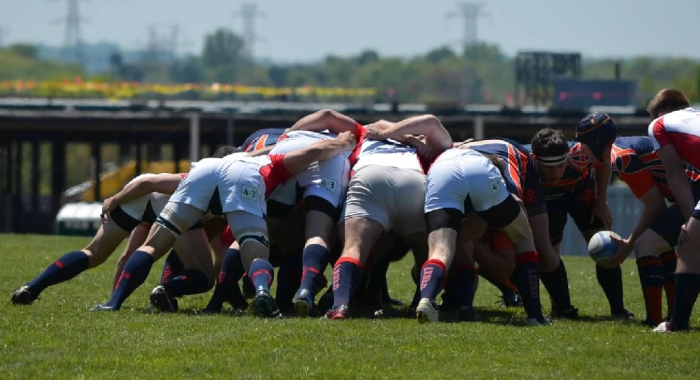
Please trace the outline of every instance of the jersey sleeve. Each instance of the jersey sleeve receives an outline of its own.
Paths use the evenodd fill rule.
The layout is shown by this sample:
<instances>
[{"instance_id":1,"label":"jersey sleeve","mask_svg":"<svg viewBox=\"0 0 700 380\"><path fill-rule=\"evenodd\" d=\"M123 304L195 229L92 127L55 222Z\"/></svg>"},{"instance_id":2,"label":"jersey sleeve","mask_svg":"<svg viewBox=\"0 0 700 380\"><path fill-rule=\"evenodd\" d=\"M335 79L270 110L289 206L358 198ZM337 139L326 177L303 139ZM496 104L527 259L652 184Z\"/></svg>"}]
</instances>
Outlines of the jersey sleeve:
<instances>
[{"instance_id":1,"label":"jersey sleeve","mask_svg":"<svg viewBox=\"0 0 700 380\"><path fill-rule=\"evenodd\" d=\"M528 217L530 217L547 212L546 204L543 191L535 165L533 160L527 164L523 186L523 201L527 209Z\"/></svg>"},{"instance_id":2,"label":"jersey sleeve","mask_svg":"<svg viewBox=\"0 0 700 380\"><path fill-rule=\"evenodd\" d=\"M636 155L622 155L616 157L613 163L615 171L617 172L620 179L627 184L635 196L638 199L648 192L651 188L655 186L655 182L650 172Z\"/></svg>"},{"instance_id":3,"label":"jersey sleeve","mask_svg":"<svg viewBox=\"0 0 700 380\"><path fill-rule=\"evenodd\" d=\"M666 129L664 122L664 118L662 117L653 122L650 126L649 131L649 136L652 141L654 145L654 149L657 150L661 149L663 147L672 143L671 139Z\"/></svg>"}]
</instances>

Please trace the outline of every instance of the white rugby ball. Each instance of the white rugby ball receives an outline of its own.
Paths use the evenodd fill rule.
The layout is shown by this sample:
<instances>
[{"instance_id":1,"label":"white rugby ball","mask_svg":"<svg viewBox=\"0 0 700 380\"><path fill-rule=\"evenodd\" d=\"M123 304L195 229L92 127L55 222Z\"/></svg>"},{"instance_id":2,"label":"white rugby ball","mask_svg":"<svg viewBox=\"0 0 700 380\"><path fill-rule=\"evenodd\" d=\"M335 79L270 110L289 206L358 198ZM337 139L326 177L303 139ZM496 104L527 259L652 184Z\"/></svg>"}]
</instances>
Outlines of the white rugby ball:
<instances>
[{"instance_id":1,"label":"white rugby ball","mask_svg":"<svg viewBox=\"0 0 700 380\"><path fill-rule=\"evenodd\" d=\"M611 231L600 231L592 237L588 244L588 251L591 258L598 263L603 263L610 260L615 254L617 250L617 244L611 239L611 235L617 239L621 239L619 235Z\"/></svg>"}]
</instances>

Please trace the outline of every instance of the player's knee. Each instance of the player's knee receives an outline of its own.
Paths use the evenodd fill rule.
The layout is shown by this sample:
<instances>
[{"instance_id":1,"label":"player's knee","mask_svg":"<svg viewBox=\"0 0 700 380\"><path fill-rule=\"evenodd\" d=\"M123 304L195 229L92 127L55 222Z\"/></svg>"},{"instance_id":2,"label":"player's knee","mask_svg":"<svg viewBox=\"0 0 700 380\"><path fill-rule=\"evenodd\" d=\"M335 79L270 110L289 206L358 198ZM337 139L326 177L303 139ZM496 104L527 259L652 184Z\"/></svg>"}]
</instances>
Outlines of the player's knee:
<instances>
[{"instance_id":1,"label":"player's knee","mask_svg":"<svg viewBox=\"0 0 700 380\"><path fill-rule=\"evenodd\" d=\"M432 235L436 231L443 229L451 229L455 231L459 230L464 214L464 213L456 209L440 209L432 211L425 214L426 225L428 233Z\"/></svg>"},{"instance_id":2,"label":"player's knee","mask_svg":"<svg viewBox=\"0 0 700 380\"><path fill-rule=\"evenodd\" d=\"M662 253L671 249L670 245L659 235L648 228L639 238L638 238L634 245L633 249L637 258L648 256L658 256Z\"/></svg>"},{"instance_id":3,"label":"player's knee","mask_svg":"<svg viewBox=\"0 0 700 380\"><path fill-rule=\"evenodd\" d=\"M323 214L329 217L331 222L337 221L340 213L340 209L335 205L326 199L319 196L312 195L308 196L304 200L305 207L307 213L310 211L315 211Z\"/></svg>"}]
</instances>

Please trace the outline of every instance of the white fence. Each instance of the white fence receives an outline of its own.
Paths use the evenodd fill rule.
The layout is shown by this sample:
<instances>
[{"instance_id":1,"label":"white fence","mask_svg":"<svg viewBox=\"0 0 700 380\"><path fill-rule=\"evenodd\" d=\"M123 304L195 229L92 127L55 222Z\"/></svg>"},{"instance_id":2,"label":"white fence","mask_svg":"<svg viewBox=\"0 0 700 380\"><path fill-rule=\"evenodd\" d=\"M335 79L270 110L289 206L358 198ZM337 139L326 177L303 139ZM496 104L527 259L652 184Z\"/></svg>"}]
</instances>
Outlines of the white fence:
<instances>
[{"instance_id":1,"label":"white fence","mask_svg":"<svg viewBox=\"0 0 700 380\"><path fill-rule=\"evenodd\" d=\"M634 197L634 195L626 185L610 186L608 193L608 202L613 218L613 231L623 237L627 237L635 227L643 209L642 203ZM584 256L588 255L587 250L587 243L581 235L573 220L569 216L564 232L561 247L561 253L564 255L580 255Z\"/></svg>"}]
</instances>

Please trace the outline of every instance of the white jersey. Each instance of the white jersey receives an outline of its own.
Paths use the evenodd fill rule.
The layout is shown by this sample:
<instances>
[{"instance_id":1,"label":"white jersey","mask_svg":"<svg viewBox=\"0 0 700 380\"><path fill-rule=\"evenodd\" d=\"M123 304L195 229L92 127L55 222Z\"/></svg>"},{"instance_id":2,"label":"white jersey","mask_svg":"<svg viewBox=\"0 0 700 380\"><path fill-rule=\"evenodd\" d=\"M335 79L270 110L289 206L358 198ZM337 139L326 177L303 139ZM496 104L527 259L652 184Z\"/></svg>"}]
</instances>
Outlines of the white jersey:
<instances>
[{"instance_id":1,"label":"white jersey","mask_svg":"<svg viewBox=\"0 0 700 380\"><path fill-rule=\"evenodd\" d=\"M284 204L291 205L296 204L296 186L304 189L304 198L316 196L326 200L334 207L338 207L344 198L349 178L350 165L348 159L351 153L350 151L344 151L339 154L327 160L310 165L307 169L296 175L289 181L275 192L273 199ZM307 131L294 131L280 137L277 143L270 153L271 155L287 153L305 148L317 142L335 139L336 135Z\"/></svg>"},{"instance_id":2,"label":"white jersey","mask_svg":"<svg viewBox=\"0 0 700 380\"><path fill-rule=\"evenodd\" d=\"M379 141L368 139L364 139L361 144L358 156L357 161L353 167L353 171L357 171L364 166L376 165L415 170L423 172L416 148L409 147L392 140Z\"/></svg>"}]
</instances>

